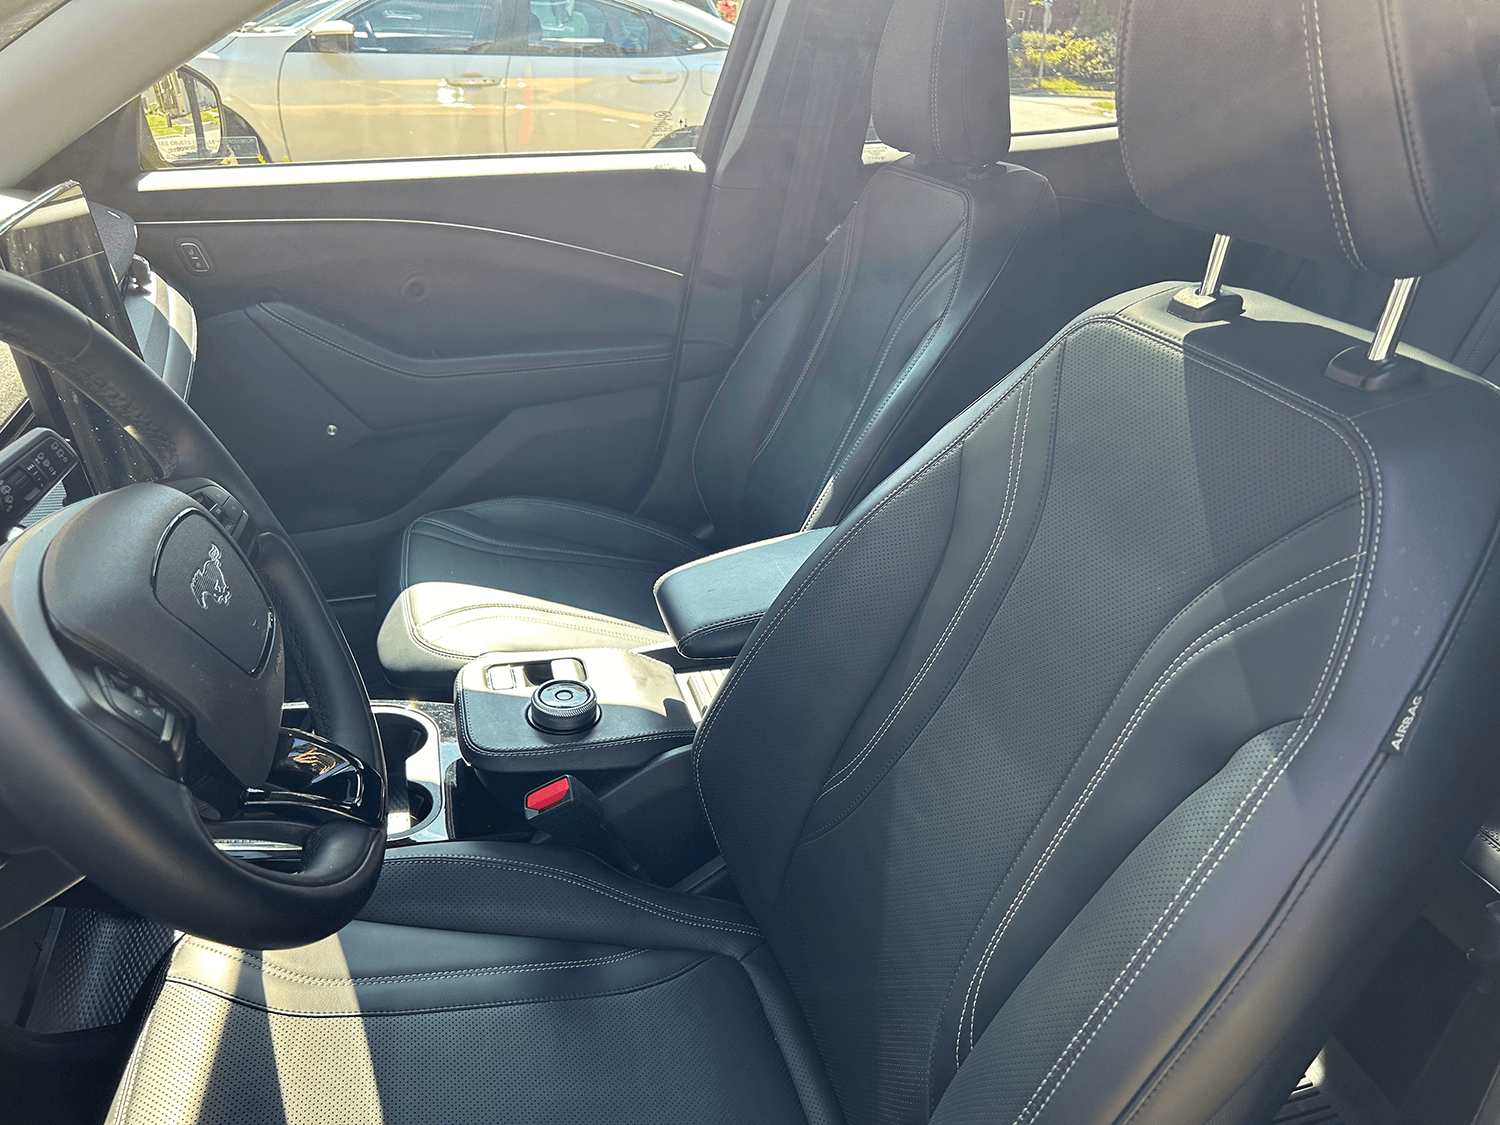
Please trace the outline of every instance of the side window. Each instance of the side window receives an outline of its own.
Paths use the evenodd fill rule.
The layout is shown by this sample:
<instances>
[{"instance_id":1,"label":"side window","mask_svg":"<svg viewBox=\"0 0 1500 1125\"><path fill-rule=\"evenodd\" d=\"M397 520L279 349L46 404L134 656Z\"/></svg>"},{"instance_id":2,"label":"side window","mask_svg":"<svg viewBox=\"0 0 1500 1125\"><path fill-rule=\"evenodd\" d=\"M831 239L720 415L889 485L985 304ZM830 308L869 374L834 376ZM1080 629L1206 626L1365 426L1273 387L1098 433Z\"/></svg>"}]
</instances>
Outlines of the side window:
<instances>
[{"instance_id":1,"label":"side window","mask_svg":"<svg viewBox=\"0 0 1500 1125\"><path fill-rule=\"evenodd\" d=\"M531 32L528 36L528 46L538 53L600 57L620 57L664 55L669 53L665 26L649 12L600 0L529 0Z\"/></svg>"},{"instance_id":2,"label":"side window","mask_svg":"<svg viewBox=\"0 0 1500 1125\"><path fill-rule=\"evenodd\" d=\"M481 40L484 0L377 0L354 10L347 18L354 26L354 42L357 50L401 54L426 53L466 53L488 44Z\"/></svg>"},{"instance_id":3,"label":"side window","mask_svg":"<svg viewBox=\"0 0 1500 1125\"><path fill-rule=\"evenodd\" d=\"M704 51L712 50L712 46L706 38L688 29L662 21L662 33L666 41L667 53L677 55L689 55Z\"/></svg>"},{"instance_id":4,"label":"side window","mask_svg":"<svg viewBox=\"0 0 1500 1125\"><path fill-rule=\"evenodd\" d=\"M708 111L735 26L720 13L739 13L728 0L341 0L281 0L148 89L139 106L142 168L404 159L570 152L609 152L693 147Z\"/></svg>"},{"instance_id":5,"label":"side window","mask_svg":"<svg viewBox=\"0 0 1500 1125\"><path fill-rule=\"evenodd\" d=\"M1013 0L1006 0L1011 32L1009 43L1012 130L1014 134L1039 133L1110 124L1115 121L1115 62L1117 46L1116 21L1121 0Z\"/></svg>"}]
</instances>

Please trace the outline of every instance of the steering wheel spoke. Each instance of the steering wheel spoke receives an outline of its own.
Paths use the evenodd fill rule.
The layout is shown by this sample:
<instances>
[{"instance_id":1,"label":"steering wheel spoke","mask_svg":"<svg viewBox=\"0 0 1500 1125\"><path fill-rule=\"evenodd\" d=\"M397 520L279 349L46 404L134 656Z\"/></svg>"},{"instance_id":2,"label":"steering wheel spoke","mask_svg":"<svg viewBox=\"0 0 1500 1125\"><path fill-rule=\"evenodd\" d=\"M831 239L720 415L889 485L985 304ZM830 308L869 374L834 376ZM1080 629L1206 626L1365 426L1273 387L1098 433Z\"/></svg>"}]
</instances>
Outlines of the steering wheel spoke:
<instances>
[{"instance_id":1,"label":"steering wheel spoke","mask_svg":"<svg viewBox=\"0 0 1500 1125\"><path fill-rule=\"evenodd\" d=\"M238 821L266 817L281 817L318 824L344 820L384 830L385 778L358 758L330 742L304 731L283 727L266 785L248 788L241 802Z\"/></svg>"},{"instance_id":2,"label":"steering wheel spoke","mask_svg":"<svg viewBox=\"0 0 1500 1125\"><path fill-rule=\"evenodd\" d=\"M72 503L0 547L0 693L13 702L0 741L8 785L0 798L21 829L126 905L200 936L264 950L317 941L355 916L374 886L384 854L386 785L382 749L365 689L336 619L292 541L242 469L186 403L114 337L61 300L23 279L0 271L0 342L15 345L96 402L140 440L161 468L165 483L139 483ZM319 735L281 729L289 652L313 705Z\"/></svg>"}]
</instances>

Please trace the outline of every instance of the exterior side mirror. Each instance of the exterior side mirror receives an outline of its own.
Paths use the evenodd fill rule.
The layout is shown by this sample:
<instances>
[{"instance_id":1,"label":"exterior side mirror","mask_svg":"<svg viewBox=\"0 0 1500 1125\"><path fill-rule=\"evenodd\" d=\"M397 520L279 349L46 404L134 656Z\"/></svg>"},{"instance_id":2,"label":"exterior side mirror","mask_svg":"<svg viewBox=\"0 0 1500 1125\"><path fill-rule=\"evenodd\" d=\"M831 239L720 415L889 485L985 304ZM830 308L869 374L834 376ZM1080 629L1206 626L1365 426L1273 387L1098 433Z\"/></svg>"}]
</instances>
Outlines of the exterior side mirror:
<instances>
[{"instance_id":1,"label":"exterior side mirror","mask_svg":"<svg viewBox=\"0 0 1500 1125\"><path fill-rule=\"evenodd\" d=\"M353 24L346 20L335 19L321 22L313 27L309 36L309 42L313 50L322 53L339 54L352 53L356 50Z\"/></svg>"},{"instance_id":2,"label":"exterior side mirror","mask_svg":"<svg viewBox=\"0 0 1500 1125\"><path fill-rule=\"evenodd\" d=\"M229 158L232 151L227 142L219 92L212 82L191 68L180 67L152 85L142 96L141 105L146 125L159 158L168 166L192 166L217 163Z\"/></svg>"}]
</instances>

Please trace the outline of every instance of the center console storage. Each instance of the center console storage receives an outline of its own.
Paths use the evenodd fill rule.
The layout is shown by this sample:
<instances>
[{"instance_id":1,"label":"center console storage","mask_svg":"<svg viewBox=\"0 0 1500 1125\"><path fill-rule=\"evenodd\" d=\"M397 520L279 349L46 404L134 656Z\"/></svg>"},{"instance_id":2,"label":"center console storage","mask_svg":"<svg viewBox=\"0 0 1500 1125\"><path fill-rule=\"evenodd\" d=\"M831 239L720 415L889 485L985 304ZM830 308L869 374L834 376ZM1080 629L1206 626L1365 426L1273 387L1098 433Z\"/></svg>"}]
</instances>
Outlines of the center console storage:
<instances>
[{"instance_id":1,"label":"center console storage","mask_svg":"<svg viewBox=\"0 0 1500 1125\"><path fill-rule=\"evenodd\" d=\"M692 893L727 894L728 882L694 782L692 742L733 662L763 615L831 534L826 528L760 543L697 561L663 576L655 593L675 646L626 651L612 648L487 654L470 662L458 675L454 702L384 702L374 704L391 784L389 844L479 839L555 844L586 850L633 876ZM288 704L283 723L302 728L309 722L305 705Z\"/></svg>"},{"instance_id":2,"label":"center console storage","mask_svg":"<svg viewBox=\"0 0 1500 1125\"><path fill-rule=\"evenodd\" d=\"M496 776L594 772L638 769L665 751L691 742L697 728L671 666L641 653L606 648L557 653L488 655L469 663L458 676L456 702L461 745L465 758L488 784ZM575 705L586 705L592 695L593 708L570 722L560 715Z\"/></svg>"}]
</instances>

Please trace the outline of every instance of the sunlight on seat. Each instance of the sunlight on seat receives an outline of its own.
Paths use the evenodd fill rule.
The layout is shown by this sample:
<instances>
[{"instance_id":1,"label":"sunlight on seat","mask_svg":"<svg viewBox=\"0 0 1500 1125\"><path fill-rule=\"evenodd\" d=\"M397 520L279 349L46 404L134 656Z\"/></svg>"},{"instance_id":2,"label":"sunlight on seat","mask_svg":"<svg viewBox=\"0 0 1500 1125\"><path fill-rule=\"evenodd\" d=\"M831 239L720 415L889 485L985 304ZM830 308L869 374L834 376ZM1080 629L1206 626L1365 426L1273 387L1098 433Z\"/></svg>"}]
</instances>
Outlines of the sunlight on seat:
<instances>
[{"instance_id":1,"label":"sunlight on seat","mask_svg":"<svg viewBox=\"0 0 1500 1125\"><path fill-rule=\"evenodd\" d=\"M296 969L278 967L278 953L265 953L260 978L269 1015L270 1035L287 1125L319 1125L334 1120L380 1125L384 1119L375 1071L357 996L340 939L337 935L294 952Z\"/></svg>"}]
</instances>

